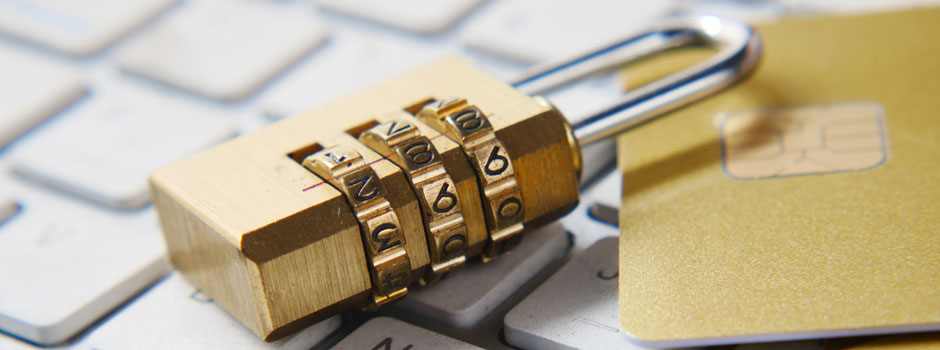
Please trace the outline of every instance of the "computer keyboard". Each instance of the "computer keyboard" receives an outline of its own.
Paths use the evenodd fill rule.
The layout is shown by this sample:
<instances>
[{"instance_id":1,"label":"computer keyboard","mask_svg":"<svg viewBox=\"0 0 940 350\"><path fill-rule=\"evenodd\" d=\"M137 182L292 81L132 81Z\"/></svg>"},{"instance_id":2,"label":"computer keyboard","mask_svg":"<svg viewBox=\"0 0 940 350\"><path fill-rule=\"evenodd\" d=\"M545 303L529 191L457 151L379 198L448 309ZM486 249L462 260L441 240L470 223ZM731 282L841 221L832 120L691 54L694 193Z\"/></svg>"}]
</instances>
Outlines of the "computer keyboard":
<instances>
[{"instance_id":1,"label":"computer keyboard","mask_svg":"<svg viewBox=\"0 0 940 350\"><path fill-rule=\"evenodd\" d=\"M569 239L562 224L556 223L527 235L525 240L508 255L485 264L475 262L464 268L453 272L445 279L426 287L409 288L409 297L393 306L405 313L412 313L453 328L469 328L474 326L492 310L505 301L527 282L533 278L541 271L564 257L569 247Z\"/></svg>"},{"instance_id":2,"label":"computer keyboard","mask_svg":"<svg viewBox=\"0 0 940 350\"><path fill-rule=\"evenodd\" d=\"M23 177L116 209L133 210L149 203L146 178L160 166L231 137L236 133L230 120L216 111L183 101L172 99L137 87L115 84L97 89L86 99L75 104L68 113L46 127L43 131L23 140L8 156L13 171Z\"/></svg>"},{"instance_id":3,"label":"computer keyboard","mask_svg":"<svg viewBox=\"0 0 940 350\"><path fill-rule=\"evenodd\" d=\"M92 0L79 2L64 0L31 1L27 0L7 0L0 3L0 32L65 53L75 55L91 55L101 50L127 32L153 17L175 1L173 0L143 0L133 1L111 0Z\"/></svg>"},{"instance_id":4,"label":"computer keyboard","mask_svg":"<svg viewBox=\"0 0 940 350\"><path fill-rule=\"evenodd\" d=\"M549 59L566 57L598 46L642 29L653 19L667 15L675 8L672 1L647 1L637 0L615 1L596 0L582 1L556 1L522 0L495 3L476 19L468 24L465 30L460 33L460 40L468 46L487 52L529 63L536 63Z\"/></svg>"},{"instance_id":5,"label":"computer keyboard","mask_svg":"<svg viewBox=\"0 0 940 350\"><path fill-rule=\"evenodd\" d=\"M318 19L312 11L286 11L256 2L209 1L188 3L186 10L168 14L152 27L143 30L139 37L120 48L116 54L116 62L123 70L197 94L218 100L231 101L243 99L321 43L328 33L322 20Z\"/></svg>"},{"instance_id":6,"label":"computer keyboard","mask_svg":"<svg viewBox=\"0 0 940 350\"><path fill-rule=\"evenodd\" d=\"M332 317L272 343L266 343L248 330L205 295L197 290L178 272L173 272L139 298L101 325L74 348L81 349L286 349L297 350L308 349L337 329L342 322L339 316Z\"/></svg>"},{"instance_id":7,"label":"computer keyboard","mask_svg":"<svg viewBox=\"0 0 940 350\"><path fill-rule=\"evenodd\" d=\"M438 33L450 27L483 1L479 0L457 0L444 2L432 0L412 0L389 2L365 0L322 0L317 3L325 8L375 21L417 33L430 34Z\"/></svg>"},{"instance_id":8,"label":"computer keyboard","mask_svg":"<svg viewBox=\"0 0 940 350\"><path fill-rule=\"evenodd\" d=\"M508 313L505 317L505 335L508 342L527 349L569 348L588 349L610 349L627 347L619 331L618 282L618 269L617 252L619 245L616 237L608 237L599 241L567 264ZM574 338L571 334L580 335ZM566 317L556 317L560 314Z\"/></svg>"},{"instance_id":9,"label":"computer keyboard","mask_svg":"<svg viewBox=\"0 0 940 350\"><path fill-rule=\"evenodd\" d=\"M335 346L336 349L370 349L371 347L395 349L402 347L402 349L444 349L467 350L477 350L482 348L436 333L409 324L389 317L377 317L367 322L345 339Z\"/></svg>"},{"instance_id":10,"label":"computer keyboard","mask_svg":"<svg viewBox=\"0 0 940 350\"><path fill-rule=\"evenodd\" d=\"M0 291L0 330L37 343L54 344L62 342L88 326L121 303L131 298L169 272L162 241L151 210L125 212L102 208L79 198L67 198L53 191L39 191L31 186L19 186L3 184L2 191L11 191L10 196L18 205L19 210L0 225Z\"/></svg>"},{"instance_id":11,"label":"computer keyboard","mask_svg":"<svg viewBox=\"0 0 940 350\"><path fill-rule=\"evenodd\" d=\"M0 46L0 76L4 77L4 83L0 84L0 113L3 123L0 133L0 147L4 147L13 140L83 95L85 90L85 84L82 80L80 70L60 62L26 51L7 46Z\"/></svg>"},{"instance_id":12,"label":"computer keyboard","mask_svg":"<svg viewBox=\"0 0 940 350\"><path fill-rule=\"evenodd\" d=\"M687 12L707 11L754 21L769 21L792 14L847 13L917 6L917 1L878 2L752 1L611 1L549 2L530 0L505 2L474 0L344 1L93 0L0 0L0 349L31 349L41 346L84 349L227 349L250 348L309 349L550 348L638 348L625 340L618 327L616 273L620 174L612 168L614 153L610 143L584 149L585 171L582 203L564 219L528 234L521 245L509 255L486 264L475 261L430 287L415 287L406 298L376 313L353 311L331 318L275 342L264 343L167 265L163 242L147 192L147 175L164 164L448 54L459 55L506 81L534 63L561 57L638 29L663 16ZM548 95L563 112L582 111L619 92L619 80L600 76ZM750 349L817 349L819 341L741 346Z\"/></svg>"}]
</instances>

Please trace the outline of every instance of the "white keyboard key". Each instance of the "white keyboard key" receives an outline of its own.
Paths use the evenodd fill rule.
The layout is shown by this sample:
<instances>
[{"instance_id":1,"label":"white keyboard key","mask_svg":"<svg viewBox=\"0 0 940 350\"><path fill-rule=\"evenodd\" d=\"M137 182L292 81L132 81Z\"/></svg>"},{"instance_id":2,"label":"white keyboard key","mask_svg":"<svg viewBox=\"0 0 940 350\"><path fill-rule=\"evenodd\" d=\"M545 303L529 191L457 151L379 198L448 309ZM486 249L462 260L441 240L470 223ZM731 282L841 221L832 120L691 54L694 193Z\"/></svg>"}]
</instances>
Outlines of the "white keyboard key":
<instances>
[{"instance_id":1,"label":"white keyboard key","mask_svg":"<svg viewBox=\"0 0 940 350\"><path fill-rule=\"evenodd\" d=\"M312 12L291 10L255 1L205 1L190 3L131 42L118 53L118 62L121 67L137 74L212 98L229 101L244 98L322 42L326 35L326 30Z\"/></svg>"},{"instance_id":2,"label":"white keyboard key","mask_svg":"<svg viewBox=\"0 0 940 350\"><path fill-rule=\"evenodd\" d=\"M77 55L88 55L101 50L121 35L155 15L176 0L84 0L80 1L68 0L1 0L0 5L0 32L64 52Z\"/></svg>"},{"instance_id":3,"label":"white keyboard key","mask_svg":"<svg viewBox=\"0 0 940 350\"><path fill-rule=\"evenodd\" d=\"M129 215L121 215L100 210L33 189L32 193L18 194L22 207L17 215L0 225L0 294L0 330L40 344L54 344L64 341L168 272L169 268L164 258L164 244L153 222L155 219L151 211Z\"/></svg>"},{"instance_id":4,"label":"white keyboard key","mask_svg":"<svg viewBox=\"0 0 940 350\"><path fill-rule=\"evenodd\" d=\"M618 297L618 238L607 238L601 240L569 262L554 275L518 304L505 317L505 338L510 344L527 349L645 349L627 341L620 329Z\"/></svg>"},{"instance_id":5,"label":"white keyboard key","mask_svg":"<svg viewBox=\"0 0 940 350\"><path fill-rule=\"evenodd\" d=\"M345 338L332 349L339 350L382 349L422 350L439 349L468 350L479 350L480 348L416 326L388 317L378 317L368 321Z\"/></svg>"},{"instance_id":6,"label":"white keyboard key","mask_svg":"<svg viewBox=\"0 0 940 350\"><path fill-rule=\"evenodd\" d=\"M428 34L440 32L446 29L455 23L481 2L481 0L452 0L448 1L428 0L402 0L394 1L372 0L319 0L318 3L323 6L334 10L414 32Z\"/></svg>"},{"instance_id":7,"label":"white keyboard key","mask_svg":"<svg viewBox=\"0 0 940 350\"><path fill-rule=\"evenodd\" d=\"M278 118L294 114L337 98L406 71L437 58L441 55L441 51L398 38L377 33L360 33L349 31L338 33L308 61L299 67L282 82L277 83L263 98L262 103L265 113L271 117Z\"/></svg>"},{"instance_id":8,"label":"white keyboard key","mask_svg":"<svg viewBox=\"0 0 940 350\"><path fill-rule=\"evenodd\" d=\"M116 208L129 209L148 204L147 177L159 167L232 136L235 131L233 124L226 118L204 108L150 93L115 87L112 91L103 91L88 99L38 133L32 134L15 147L12 157L13 170L17 173Z\"/></svg>"},{"instance_id":9,"label":"white keyboard key","mask_svg":"<svg viewBox=\"0 0 940 350\"><path fill-rule=\"evenodd\" d=\"M556 1L520 0L497 3L485 9L485 13L469 22L461 34L461 41L474 48L524 62L533 63L570 56L603 44L643 29L655 20L668 14L675 7L672 0L656 1L644 1L640 0L618 1L591 0L587 1Z\"/></svg>"},{"instance_id":10,"label":"white keyboard key","mask_svg":"<svg viewBox=\"0 0 940 350\"><path fill-rule=\"evenodd\" d=\"M603 178L591 189L589 197L582 199L591 201L590 213L593 218L615 226L619 224L619 210L622 199L622 186L623 173L619 169L615 169Z\"/></svg>"},{"instance_id":11,"label":"white keyboard key","mask_svg":"<svg viewBox=\"0 0 940 350\"><path fill-rule=\"evenodd\" d=\"M321 341L340 326L341 321L339 316L332 317L271 343L267 343L253 333L192 285L178 272L174 272L96 329L75 348L80 349L276 349L309 349Z\"/></svg>"},{"instance_id":12,"label":"white keyboard key","mask_svg":"<svg viewBox=\"0 0 940 350\"><path fill-rule=\"evenodd\" d=\"M410 289L408 296L394 306L404 311L415 313L423 317L455 327L469 327L474 325L545 268L565 255L569 246L567 234L562 225L555 223L525 234L520 245L506 255L485 264L477 261L463 268L453 272L443 279L428 287Z\"/></svg>"},{"instance_id":13,"label":"white keyboard key","mask_svg":"<svg viewBox=\"0 0 940 350\"><path fill-rule=\"evenodd\" d=\"M25 132L84 94L84 85L78 71L61 63L36 55L26 53L7 46L0 45L0 80L0 149Z\"/></svg>"},{"instance_id":14,"label":"white keyboard key","mask_svg":"<svg viewBox=\"0 0 940 350\"><path fill-rule=\"evenodd\" d=\"M620 233L619 227L596 219L590 212L593 205L598 197L606 196L609 194L603 192L610 190L599 184L609 181L608 178L615 176L619 176L620 171L616 169L612 170L608 168L606 174L598 181L582 188L582 196L578 205L573 211L562 218L561 221L570 231L574 236L574 245L572 254L576 255L580 254L600 240L609 237L618 237Z\"/></svg>"}]
</instances>

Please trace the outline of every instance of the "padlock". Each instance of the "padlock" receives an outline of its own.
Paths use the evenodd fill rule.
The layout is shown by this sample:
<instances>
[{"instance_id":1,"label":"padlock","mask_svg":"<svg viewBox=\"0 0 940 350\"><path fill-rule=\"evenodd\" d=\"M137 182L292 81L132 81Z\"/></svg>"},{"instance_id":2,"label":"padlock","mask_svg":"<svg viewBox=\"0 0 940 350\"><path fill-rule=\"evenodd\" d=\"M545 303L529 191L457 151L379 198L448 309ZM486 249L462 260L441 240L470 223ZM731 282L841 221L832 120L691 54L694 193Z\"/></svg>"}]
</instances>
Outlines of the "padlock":
<instances>
[{"instance_id":1,"label":"padlock","mask_svg":"<svg viewBox=\"0 0 940 350\"><path fill-rule=\"evenodd\" d=\"M333 102L237 138L159 170L150 179L152 197L160 219L171 263L189 280L260 337L269 342L351 307L374 308L403 296L412 282L430 283L477 256L489 260L510 251L529 229L556 219L576 207L581 163L580 147L624 131L729 86L754 68L760 56L760 39L747 25L710 16L672 18L644 33L558 63L537 67L512 85L501 83L455 58L446 58ZM667 50L692 45L712 45L721 49L705 61L631 91L573 126L546 99L532 96L594 73Z\"/></svg>"}]
</instances>

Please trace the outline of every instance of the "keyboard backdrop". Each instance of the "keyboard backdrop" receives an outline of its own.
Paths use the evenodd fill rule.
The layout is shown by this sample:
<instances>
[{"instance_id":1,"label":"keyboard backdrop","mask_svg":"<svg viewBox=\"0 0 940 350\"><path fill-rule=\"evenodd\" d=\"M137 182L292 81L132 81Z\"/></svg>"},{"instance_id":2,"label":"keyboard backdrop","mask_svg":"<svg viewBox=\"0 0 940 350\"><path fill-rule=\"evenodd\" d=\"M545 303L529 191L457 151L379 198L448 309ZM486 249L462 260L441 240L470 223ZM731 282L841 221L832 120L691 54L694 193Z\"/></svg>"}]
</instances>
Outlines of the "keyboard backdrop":
<instances>
[{"instance_id":1,"label":"keyboard backdrop","mask_svg":"<svg viewBox=\"0 0 940 350\"><path fill-rule=\"evenodd\" d=\"M377 314L352 312L326 320L275 343L264 343L166 265L162 240L147 193L147 175L162 165L445 55L459 55L499 78L508 80L532 64L566 56L636 31L659 18L675 14L707 12L759 23L788 16L885 11L938 1L821 1L803 0L757 1L624 1L338 0L305 1L201 0L0 0L0 349L31 349L38 345L84 349L124 349L353 348L357 349L494 348L635 348L620 335L617 308L617 212L620 174L610 172L614 151L609 143L585 151L589 181L580 206L561 222L530 233L514 253L488 264L473 263L430 288L416 288L403 300ZM578 115L619 93L620 81L614 75L592 78L549 96L567 115ZM771 345L796 349L819 349L817 340Z\"/></svg>"}]
</instances>

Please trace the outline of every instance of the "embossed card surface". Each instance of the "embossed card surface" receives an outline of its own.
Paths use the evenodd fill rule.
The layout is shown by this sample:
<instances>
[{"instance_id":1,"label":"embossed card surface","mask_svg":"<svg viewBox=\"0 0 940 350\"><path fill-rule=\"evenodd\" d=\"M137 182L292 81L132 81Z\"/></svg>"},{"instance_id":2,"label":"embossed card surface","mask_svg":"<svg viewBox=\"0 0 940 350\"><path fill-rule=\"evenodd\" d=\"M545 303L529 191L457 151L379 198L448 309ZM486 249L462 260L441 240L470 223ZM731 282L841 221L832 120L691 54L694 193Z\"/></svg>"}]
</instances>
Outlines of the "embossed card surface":
<instances>
[{"instance_id":1,"label":"embossed card surface","mask_svg":"<svg viewBox=\"0 0 940 350\"><path fill-rule=\"evenodd\" d=\"M619 163L624 173L620 247L620 309L623 332L637 341L656 346L683 346L940 329L940 59L940 8L868 16L796 19L758 27L765 41L764 60L749 80L719 95L625 134L619 140Z\"/></svg>"}]
</instances>

